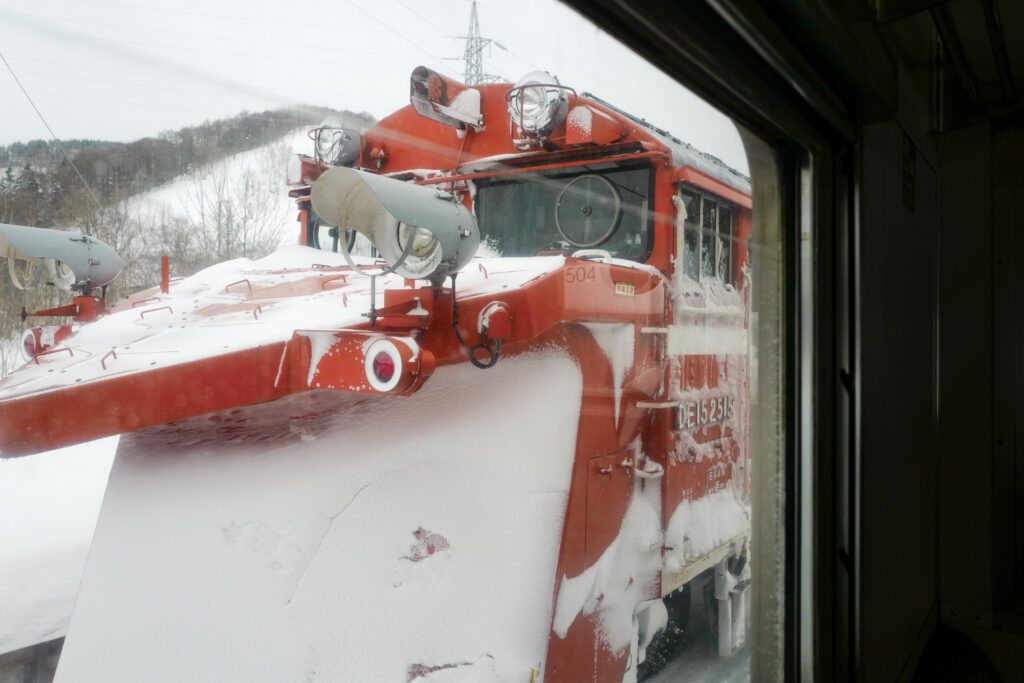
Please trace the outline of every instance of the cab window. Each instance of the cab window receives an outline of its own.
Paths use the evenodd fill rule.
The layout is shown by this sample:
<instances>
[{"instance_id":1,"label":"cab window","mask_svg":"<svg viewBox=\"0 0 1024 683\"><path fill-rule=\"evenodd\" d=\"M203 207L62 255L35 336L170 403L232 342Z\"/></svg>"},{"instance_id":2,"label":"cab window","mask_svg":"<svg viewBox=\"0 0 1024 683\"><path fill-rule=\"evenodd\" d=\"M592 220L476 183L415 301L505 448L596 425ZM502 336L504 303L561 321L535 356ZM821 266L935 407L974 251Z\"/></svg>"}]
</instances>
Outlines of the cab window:
<instances>
[{"instance_id":1,"label":"cab window","mask_svg":"<svg viewBox=\"0 0 1024 683\"><path fill-rule=\"evenodd\" d=\"M642 261L650 255L652 229L649 208L654 170L647 166L594 165L541 173L532 172L477 181L475 207L482 241L489 249L503 256L532 256L542 252L554 251L570 254L583 249L599 249L607 251L614 257Z\"/></svg>"},{"instance_id":2,"label":"cab window","mask_svg":"<svg viewBox=\"0 0 1024 683\"><path fill-rule=\"evenodd\" d=\"M694 281L711 278L716 278L728 283L733 283L732 258L733 211L730 206L719 200L690 189L682 189L680 193L680 210L685 210L683 250L683 272Z\"/></svg>"}]
</instances>

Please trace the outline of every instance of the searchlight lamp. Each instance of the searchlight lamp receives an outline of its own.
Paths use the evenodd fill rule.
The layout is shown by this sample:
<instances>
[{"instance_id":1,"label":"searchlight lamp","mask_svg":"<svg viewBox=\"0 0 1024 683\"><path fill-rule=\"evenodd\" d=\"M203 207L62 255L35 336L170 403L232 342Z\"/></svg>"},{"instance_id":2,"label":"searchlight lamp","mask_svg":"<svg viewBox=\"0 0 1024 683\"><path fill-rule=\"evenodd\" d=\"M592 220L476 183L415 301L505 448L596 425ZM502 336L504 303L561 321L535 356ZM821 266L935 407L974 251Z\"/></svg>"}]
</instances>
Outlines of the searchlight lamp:
<instances>
[{"instance_id":1,"label":"searchlight lamp","mask_svg":"<svg viewBox=\"0 0 1024 683\"><path fill-rule=\"evenodd\" d=\"M446 277L466 265L476 252L480 240L478 226L472 213L452 194L394 179L344 167L334 167L324 172L312 185L311 199L314 210L322 220L341 229L356 230L368 238L388 264L388 270L409 279L427 279L435 286L440 286Z\"/></svg>"},{"instance_id":2,"label":"searchlight lamp","mask_svg":"<svg viewBox=\"0 0 1024 683\"><path fill-rule=\"evenodd\" d=\"M105 286L115 279L123 267L122 261L111 247L97 239L81 233L0 223L0 257L6 258L12 282L20 290L39 284L40 266L45 264L53 284L64 291L73 290L88 294L95 288ZM22 262L35 272L30 281L22 281L18 274L16 262Z\"/></svg>"},{"instance_id":3,"label":"searchlight lamp","mask_svg":"<svg viewBox=\"0 0 1024 683\"><path fill-rule=\"evenodd\" d=\"M42 347L39 329L27 329L22 336L22 355L27 361L32 360Z\"/></svg>"},{"instance_id":4,"label":"searchlight lamp","mask_svg":"<svg viewBox=\"0 0 1024 683\"><path fill-rule=\"evenodd\" d=\"M363 155L365 144L361 135L358 131L337 127L324 125L309 132L315 144L315 152L317 160L328 166L344 166L349 167L357 165Z\"/></svg>"},{"instance_id":5,"label":"searchlight lamp","mask_svg":"<svg viewBox=\"0 0 1024 683\"><path fill-rule=\"evenodd\" d=\"M544 71L533 71L524 76L507 92L506 97L510 119L518 127L521 134L531 138L541 138L550 134L565 120L568 110L568 87L560 85L556 77Z\"/></svg>"},{"instance_id":6,"label":"searchlight lamp","mask_svg":"<svg viewBox=\"0 0 1024 683\"><path fill-rule=\"evenodd\" d=\"M457 129L461 137L468 128L479 132L484 129L484 120L481 110L481 92L477 89L420 65L412 73L410 80L410 102L417 113L427 118Z\"/></svg>"}]
</instances>

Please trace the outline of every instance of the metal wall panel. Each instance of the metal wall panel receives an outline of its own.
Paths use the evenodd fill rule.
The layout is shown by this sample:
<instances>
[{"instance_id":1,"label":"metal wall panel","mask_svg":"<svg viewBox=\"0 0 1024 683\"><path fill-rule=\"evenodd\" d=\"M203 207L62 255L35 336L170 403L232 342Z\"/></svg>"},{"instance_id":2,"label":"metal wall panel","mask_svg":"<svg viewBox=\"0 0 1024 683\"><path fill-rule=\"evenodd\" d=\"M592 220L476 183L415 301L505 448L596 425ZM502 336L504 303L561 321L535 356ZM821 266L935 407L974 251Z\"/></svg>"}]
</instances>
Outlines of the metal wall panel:
<instances>
[{"instance_id":1,"label":"metal wall panel","mask_svg":"<svg viewBox=\"0 0 1024 683\"><path fill-rule=\"evenodd\" d=\"M895 681L926 640L934 623L937 592L936 546L937 460L935 453L935 255L937 232L935 222L935 172L909 144L902 127L892 122L865 127L862 146L861 295L862 440L861 457L861 648L863 681Z\"/></svg>"}]
</instances>

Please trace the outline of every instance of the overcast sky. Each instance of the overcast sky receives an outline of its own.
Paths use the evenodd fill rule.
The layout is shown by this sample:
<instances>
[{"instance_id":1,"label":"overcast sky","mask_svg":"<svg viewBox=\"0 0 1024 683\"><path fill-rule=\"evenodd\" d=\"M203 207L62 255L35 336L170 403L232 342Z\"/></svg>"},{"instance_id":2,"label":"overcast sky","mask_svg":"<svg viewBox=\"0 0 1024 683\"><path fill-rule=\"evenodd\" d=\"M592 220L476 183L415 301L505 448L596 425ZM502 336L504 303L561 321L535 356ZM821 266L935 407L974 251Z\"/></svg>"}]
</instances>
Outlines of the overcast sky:
<instances>
[{"instance_id":1,"label":"overcast sky","mask_svg":"<svg viewBox=\"0 0 1024 683\"><path fill-rule=\"evenodd\" d=\"M0 52L57 136L128 141L212 119L289 104L311 104L368 112L379 118L408 103L409 74L420 63L460 78L464 69L462 58L471 9L470 0L307 0L293 3L269 0L0 0ZM707 105L555 0L478 0L481 34L498 42L484 53L484 71L514 81L530 70L545 69L578 91L589 91L746 171L746 158L733 124ZM5 64L0 65L0 145L50 136Z\"/></svg>"}]
</instances>

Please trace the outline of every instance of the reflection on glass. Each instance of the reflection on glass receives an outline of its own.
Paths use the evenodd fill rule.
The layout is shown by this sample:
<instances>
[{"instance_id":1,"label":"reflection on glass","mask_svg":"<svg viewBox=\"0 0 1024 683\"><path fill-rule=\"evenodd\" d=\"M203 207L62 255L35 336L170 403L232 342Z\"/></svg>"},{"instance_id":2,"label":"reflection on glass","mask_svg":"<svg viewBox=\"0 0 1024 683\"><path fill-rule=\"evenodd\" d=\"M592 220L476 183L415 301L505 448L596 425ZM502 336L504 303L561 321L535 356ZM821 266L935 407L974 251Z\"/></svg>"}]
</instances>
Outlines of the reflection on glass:
<instances>
[{"instance_id":1,"label":"reflection on glass","mask_svg":"<svg viewBox=\"0 0 1024 683\"><path fill-rule=\"evenodd\" d=\"M643 260L651 249L650 217L647 210L650 194L653 190L652 171L648 166L588 165L551 172L531 172L478 180L475 209L483 242L503 256L532 256L545 251L558 251L570 254L578 249L593 247L606 250L617 258Z\"/></svg>"},{"instance_id":2,"label":"reflection on glass","mask_svg":"<svg viewBox=\"0 0 1024 683\"><path fill-rule=\"evenodd\" d=\"M578 177L569 182L558 198L556 208L556 224L563 237L572 245L578 247L592 247L602 243L613 233L617 226L621 215L621 200L615 186L607 179L599 175L587 174Z\"/></svg>"},{"instance_id":3,"label":"reflection on glass","mask_svg":"<svg viewBox=\"0 0 1024 683\"><path fill-rule=\"evenodd\" d=\"M186 433L165 466L210 458L210 471L233 496L195 500L196 537L148 534L151 546L107 559L135 576L180 577L165 566L184 557L202 562L202 588L242 610L230 620L245 642L259 642L269 623L300 623L317 638L277 671L288 681L315 669L323 680L345 679L338 642L358 651L388 650L389 658L362 658L360 665L390 669L365 681L453 676L462 680L745 680L748 676L751 577L780 568L778 558L751 549L783 535L753 503L787 487L756 474L783 472L772 452L780 433L779 353L780 238L765 229L768 206L751 208L750 179L646 123L647 109L630 116L585 94L587 87L616 98L615 82L573 83L570 119L526 152L515 145L503 101L510 83L486 83L447 102L453 112L478 96L489 118L482 129L442 130L411 110L360 131L352 163L365 170L432 186L445 199L473 208L487 250L443 288L386 276L368 282L331 255L298 248L227 277L208 293L223 319L218 335L237 333L239 348L251 348L255 329L283 349L244 379L265 379L263 398L296 391L280 401L240 405L225 422L201 416L184 426L125 438L138 452ZM302 207L305 244L333 252L373 253L366 238L319 222L299 187L289 205ZM437 360L423 392L411 397L359 396L367 371L401 377L406 362ZM105 595L88 594L80 623L127 630L155 614L180 609L174 624L195 616L155 589L152 607L121 621L88 606L110 604ZM425 272L442 244L412 218L390 235L409 248L407 267ZM116 519L174 520L183 498L167 486L163 468L154 468L154 491L169 495ZM713 137L687 112L670 111L659 123L699 145ZM367 334L392 336L402 354L360 360ZM534 86L520 92L525 118L537 118L551 91ZM644 108L676 86L669 84L621 106ZM342 137L324 131L319 156L336 156ZM250 591L237 577L244 564L269 590ZM239 531L232 500L253 513L254 524ZM260 457L224 459L223 451L253 446ZM516 579L514 591L495 579L494 566ZM104 359L116 369L139 352ZM569 121L576 125L577 142L566 142ZM291 491L288 505L264 507ZM108 640L122 648L132 632ZM154 325L171 316L149 310ZM359 382L339 379L352 366ZM158 642L140 637L131 650ZM591 260L570 258L584 248ZM190 336L182 348L202 346Z\"/></svg>"},{"instance_id":4,"label":"reflection on glass","mask_svg":"<svg viewBox=\"0 0 1024 683\"><path fill-rule=\"evenodd\" d=\"M715 203L705 198L702 203L702 212L701 271L703 277L715 277L716 260L715 256L717 207Z\"/></svg>"},{"instance_id":5,"label":"reflection on glass","mask_svg":"<svg viewBox=\"0 0 1024 683\"><path fill-rule=\"evenodd\" d=\"M718 273L721 279L726 282L730 281L732 276L731 265L731 254L732 250L731 231L731 223L732 219L730 210L726 207L719 207L719 213L718 228L719 240Z\"/></svg>"},{"instance_id":6,"label":"reflection on glass","mask_svg":"<svg viewBox=\"0 0 1024 683\"><path fill-rule=\"evenodd\" d=\"M687 222L684 229L684 253L683 257L684 265L684 272L686 276L695 281L699 279L699 262L698 258L700 234L698 224Z\"/></svg>"}]
</instances>

